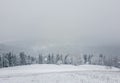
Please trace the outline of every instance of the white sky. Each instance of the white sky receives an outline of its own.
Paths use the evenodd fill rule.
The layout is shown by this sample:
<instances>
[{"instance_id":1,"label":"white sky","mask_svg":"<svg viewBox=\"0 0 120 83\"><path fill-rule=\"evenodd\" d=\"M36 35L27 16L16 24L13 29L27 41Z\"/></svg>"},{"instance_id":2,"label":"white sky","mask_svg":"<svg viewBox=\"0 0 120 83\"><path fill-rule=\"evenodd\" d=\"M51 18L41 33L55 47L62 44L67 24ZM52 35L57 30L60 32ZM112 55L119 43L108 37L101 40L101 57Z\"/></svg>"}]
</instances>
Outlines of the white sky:
<instances>
[{"instance_id":1,"label":"white sky","mask_svg":"<svg viewBox=\"0 0 120 83\"><path fill-rule=\"evenodd\" d=\"M30 39L45 39L55 41L63 41L63 43L68 42L76 43L85 42L85 44L89 43L90 44L115 44L119 45L120 39L120 0L0 0L0 42L9 41L25 40Z\"/></svg>"}]
</instances>

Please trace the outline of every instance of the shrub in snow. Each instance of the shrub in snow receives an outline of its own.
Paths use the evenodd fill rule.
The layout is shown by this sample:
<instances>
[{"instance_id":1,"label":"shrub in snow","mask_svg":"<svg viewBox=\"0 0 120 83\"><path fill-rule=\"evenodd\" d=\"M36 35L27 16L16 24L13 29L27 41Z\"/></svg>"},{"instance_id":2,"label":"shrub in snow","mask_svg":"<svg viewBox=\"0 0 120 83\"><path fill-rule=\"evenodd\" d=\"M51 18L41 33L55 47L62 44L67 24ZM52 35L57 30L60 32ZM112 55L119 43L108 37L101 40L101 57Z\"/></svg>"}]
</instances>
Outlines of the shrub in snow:
<instances>
[{"instance_id":1,"label":"shrub in snow","mask_svg":"<svg viewBox=\"0 0 120 83\"><path fill-rule=\"evenodd\" d=\"M57 65L59 65L63 63L62 60L58 60L57 63Z\"/></svg>"}]
</instances>

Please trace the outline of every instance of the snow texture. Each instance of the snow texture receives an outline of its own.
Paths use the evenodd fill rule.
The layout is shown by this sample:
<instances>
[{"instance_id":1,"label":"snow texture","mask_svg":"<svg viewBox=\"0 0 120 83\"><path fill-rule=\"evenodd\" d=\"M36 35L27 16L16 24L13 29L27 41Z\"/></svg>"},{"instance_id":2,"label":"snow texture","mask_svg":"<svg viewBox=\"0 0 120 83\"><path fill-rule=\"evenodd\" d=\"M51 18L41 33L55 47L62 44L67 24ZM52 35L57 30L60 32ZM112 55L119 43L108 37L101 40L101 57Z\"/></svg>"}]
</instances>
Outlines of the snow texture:
<instances>
[{"instance_id":1,"label":"snow texture","mask_svg":"<svg viewBox=\"0 0 120 83\"><path fill-rule=\"evenodd\" d=\"M5 68L0 69L0 83L120 83L120 73L119 69L115 68L111 68L111 69L104 66L90 65L82 65L78 66L68 65L56 65L40 64L35 64L33 65L21 66Z\"/></svg>"}]
</instances>

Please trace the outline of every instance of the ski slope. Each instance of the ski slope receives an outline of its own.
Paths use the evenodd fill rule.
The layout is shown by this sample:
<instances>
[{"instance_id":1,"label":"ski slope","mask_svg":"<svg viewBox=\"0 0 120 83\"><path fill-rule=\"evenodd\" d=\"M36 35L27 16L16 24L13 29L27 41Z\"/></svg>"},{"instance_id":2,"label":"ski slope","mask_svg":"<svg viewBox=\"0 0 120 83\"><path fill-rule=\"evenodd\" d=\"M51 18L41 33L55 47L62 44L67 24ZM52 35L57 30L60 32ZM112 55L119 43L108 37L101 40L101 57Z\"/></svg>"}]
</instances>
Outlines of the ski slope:
<instances>
[{"instance_id":1,"label":"ski slope","mask_svg":"<svg viewBox=\"0 0 120 83\"><path fill-rule=\"evenodd\" d=\"M21 66L5 68L0 69L0 83L120 83L120 74L119 69L115 68L110 69L105 67L106 66L89 65L82 65L78 66L68 65L57 65L39 64L35 64L33 65Z\"/></svg>"}]
</instances>

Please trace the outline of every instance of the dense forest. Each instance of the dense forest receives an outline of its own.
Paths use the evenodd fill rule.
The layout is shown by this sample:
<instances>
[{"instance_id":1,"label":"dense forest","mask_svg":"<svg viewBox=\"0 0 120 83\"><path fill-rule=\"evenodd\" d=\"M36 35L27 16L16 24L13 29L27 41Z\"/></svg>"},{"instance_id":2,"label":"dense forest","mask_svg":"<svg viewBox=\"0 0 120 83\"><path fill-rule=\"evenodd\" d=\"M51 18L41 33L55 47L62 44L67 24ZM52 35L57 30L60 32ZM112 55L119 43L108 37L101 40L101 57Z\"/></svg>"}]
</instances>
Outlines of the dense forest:
<instances>
[{"instance_id":1,"label":"dense forest","mask_svg":"<svg viewBox=\"0 0 120 83\"><path fill-rule=\"evenodd\" d=\"M65 64L77 65L88 64L99 65L103 65L111 68L112 66L116 67L120 67L120 57L118 56L108 56L106 57L105 55L101 54L97 55L89 54L84 54L76 57L76 56L67 55L57 54L56 55L52 53L53 54L44 55L40 54L37 56L36 57L28 55L25 52L21 52L17 55L11 52L6 53L2 54L0 56L0 68L7 67L17 66L22 65L39 64L58 64L56 65Z\"/></svg>"}]
</instances>

